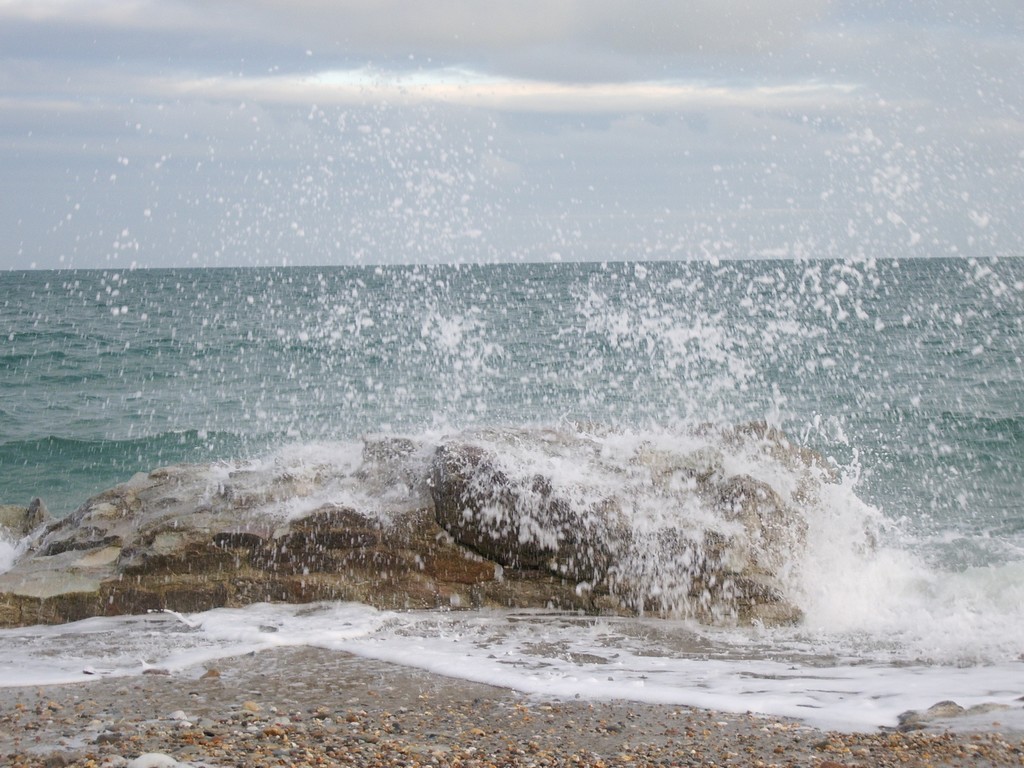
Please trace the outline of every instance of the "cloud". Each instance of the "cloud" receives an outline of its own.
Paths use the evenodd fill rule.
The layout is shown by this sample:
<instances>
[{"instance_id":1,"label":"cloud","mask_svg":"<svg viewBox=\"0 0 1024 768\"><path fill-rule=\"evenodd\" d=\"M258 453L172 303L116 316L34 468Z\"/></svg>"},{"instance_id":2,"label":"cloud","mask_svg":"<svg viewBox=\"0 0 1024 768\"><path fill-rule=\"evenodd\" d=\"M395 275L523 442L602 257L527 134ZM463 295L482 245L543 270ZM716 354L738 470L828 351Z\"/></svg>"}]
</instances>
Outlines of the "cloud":
<instances>
[{"instance_id":1,"label":"cloud","mask_svg":"<svg viewBox=\"0 0 1024 768\"><path fill-rule=\"evenodd\" d=\"M265 19L288 18L296 22L291 28L301 34L315 31L320 39L336 40L368 52L383 48L392 52L403 47L450 52L530 47L553 43L645 54L765 48L794 34L820 14L827 4L821 0L782 0L769 4L744 0L691 0L687 2L654 2L639 4L626 0L517 0L501 3L482 3L477 0L438 0L427 4L400 0L323 0L297 3L284 0L258 0L245 6L260 9ZM234 3L222 0L214 5L231 7Z\"/></svg>"},{"instance_id":2,"label":"cloud","mask_svg":"<svg viewBox=\"0 0 1024 768\"><path fill-rule=\"evenodd\" d=\"M202 5L176 0L132 0L128 2L121 0L0 0L0 19L12 22L51 23L85 25L97 28L103 27L129 29L160 29L189 27L198 28L203 19Z\"/></svg>"},{"instance_id":3,"label":"cloud","mask_svg":"<svg viewBox=\"0 0 1024 768\"><path fill-rule=\"evenodd\" d=\"M363 258L449 258L467 248L462 232L479 232L470 249L481 258L557 250L568 258L632 253L637 243L663 242L673 249L706 239L737 242L737 253L798 242L817 243L827 254L900 252L911 238L930 253L964 252L981 238L1007 252L1023 241L1014 205L1022 189L1024 127L1020 0L994 0L964 8L953 0L821 0L645 2L618 0L431 0L0 0L0 198L0 245L16 266L29 251L38 263L96 264L123 258L111 235L129 228L142 249L131 257L155 265L209 252L208 263L253 263L286 257L321 264L363 252ZM906 176L911 186L900 198L883 193Z\"/></svg>"},{"instance_id":4,"label":"cloud","mask_svg":"<svg viewBox=\"0 0 1024 768\"><path fill-rule=\"evenodd\" d=\"M188 31L198 37L307 48L324 55L379 60L438 57L444 64L473 60L513 72L530 71L541 61L556 69L550 76L587 79L587 64L595 61L594 51L600 52L602 77L610 77L613 63L628 74L636 60L683 54L707 55L724 52L764 52L790 43L829 7L827 0L777 0L771 4L746 0L692 0L678 3L654 2L639 4L625 0L512 0L498 4L473 0L437 0L428 3L405 0L251 0L137 0L128 3L109 0L0 0L0 21L80 27L85 29L159 33Z\"/></svg>"},{"instance_id":5,"label":"cloud","mask_svg":"<svg viewBox=\"0 0 1024 768\"><path fill-rule=\"evenodd\" d=\"M479 76L465 71L402 75L356 70L325 72L309 76L173 79L152 82L143 90L171 98L195 98L213 100L254 100L262 103L340 105L380 102L395 104L436 103L509 111L563 113L654 111L732 107L793 109L798 108L821 108L847 99L856 89L855 85L839 83L785 83L768 86L733 85L666 81L577 84Z\"/></svg>"}]
</instances>

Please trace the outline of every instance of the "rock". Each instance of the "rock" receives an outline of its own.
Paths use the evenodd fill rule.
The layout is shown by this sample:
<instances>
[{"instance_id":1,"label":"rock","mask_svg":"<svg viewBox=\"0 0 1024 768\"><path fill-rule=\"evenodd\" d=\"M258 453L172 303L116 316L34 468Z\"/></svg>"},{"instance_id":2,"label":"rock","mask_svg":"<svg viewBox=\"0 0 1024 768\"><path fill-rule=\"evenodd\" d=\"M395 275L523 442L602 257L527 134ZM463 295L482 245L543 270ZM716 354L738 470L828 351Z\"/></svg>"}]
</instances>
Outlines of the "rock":
<instances>
[{"instance_id":1,"label":"rock","mask_svg":"<svg viewBox=\"0 0 1024 768\"><path fill-rule=\"evenodd\" d=\"M592 609L683 615L707 621L726 620L784 622L799 619L799 609L786 602L783 573L799 560L808 526L797 509L784 501L771 486L748 475L727 475L721 451L705 444L687 452L644 444L626 445L569 431L508 429L464 434L440 444L433 459L431 488L438 522L460 543L516 572L537 571L576 581L578 591L590 595ZM791 470L809 471L817 458L790 452L777 431L754 429L726 432L721 441L736 450L740 444L755 442L772 458L784 458Z\"/></svg>"},{"instance_id":2,"label":"rock","mask_svg":"<svg viewBox=\"0 0 1024 768\"><path fill-rule=\"evenodd\" d=\"M803 546L807 530L807 524L794 507L787 505L771 486L744 474L722 479L715 483L708 482L702 490L703 497L710 500L724 520L739 522L743 528L741 563L737 567L768 575L775 573L792 561L792 553Z\"/></svg>"},{"instance_id":3,"label":"rock","mask_svg":"<svg viewBox=\"0 0 1024 768\"><path fill-rule=\"evenodd\" d=\"M436 523L426 485L426 464L411 450L422 446L403 440L389 447L383 439L367 440L367 455L355 473L347 466L315 466L299 474L294 467L240 465L180 466L157 469L95 496L66 518L49 524L39 531L34 546L0 577L0 626L70 621L87 617L161 610L192 611L264 601L308 602L327 599L355 600L390 609L517 604L513 589L496 577L495 565L453 542ZM550 592L531 583L524 590L529 605L546 604ZM331 501L332 493L367 499L360 510Z\"/></svg>"},{"instance_id":4,"label":"rock","mask_svg":"<svg viewBox=\"0 0 1024 768\"><path fill-rule=\"evenodd\" d=\"M434 457L431 485L437 520L456 540L508 568L523 569L545 569L574 580L591 582L605 577L611 564L611 541L615 534L624 535L627 524L614 499L602 497L599 492L591 498L589 489L559 487L557 478L534 470L528 465L520 472L512 461L503 467L501 444L483 447L471 435L441 444ZM560 438L557 432L542 433L536 446L543 450L545 444ZM492 440L528 437L523 433L485 436Z\"/></svg>"},{"instance_id":5,"label":"rock","mask_svg":"<svg viewBox=\"0 0 1024 768\"><path fill-rule=\"evenodd\" d=\"M75 753L65 752L52 752L44 756L40 756L38 764L42 768L62 768L73 764L81 759L81 755Z\"/></svg>"},{"instance_id":6,"label":"rock","mask_svg":"<svg viewBox=\"0 0 1024 768\"><path fill-rule=\"evenodd\" d=\"M16 540L24 537L44 523L52 519L50 513L41 499L37 497L32 500L28 507L23 507L15 505L0 505L0 534Z\"/></svg>"},{"instance_id":7,"label":"rock","mask_svg":"<svg viewBox=\"0 0 1024 768\"><path fill-rule=\"evenodd\" d=\"M33 511L40 523L27 550L0 579L0 626L50 623L152 610L195 611L267 601L353 600L388 609L448 607L553 607L583 611L691 616L706 621L793 621L800 613L787 599L787 573L799 562L806 526L796 499L749 475L727 471L727 457L743 451L795 476L790 484L810 499L821 476L814 456L791 447L778 432L767 429L711 430L644 440L614 431L563 429L476 430L437 441L381 436L365 438L361 460L309 461L281 456L247 464L178 465L143 473L88 500L68 518L52 521ZM27 519L29 509L12 514L15 522Z\"/></svg>"},{"instance_id":8,"label":"rock","mask_svg":"<svg viewBox=\"0 0 1024 768\"><path fill-rule=\"evenodd\" d=\"M909 732L929 729L934 730L945 730L951 727L970 730L970 726L964 725L968 720L986 717L994 713L1000 713L1011 709L1008 705L996 702L982 703L966 708L951 700L943 700L924 710L909 710L899 715L896 730L900 732Z\"/></svg>"}]
</instances>

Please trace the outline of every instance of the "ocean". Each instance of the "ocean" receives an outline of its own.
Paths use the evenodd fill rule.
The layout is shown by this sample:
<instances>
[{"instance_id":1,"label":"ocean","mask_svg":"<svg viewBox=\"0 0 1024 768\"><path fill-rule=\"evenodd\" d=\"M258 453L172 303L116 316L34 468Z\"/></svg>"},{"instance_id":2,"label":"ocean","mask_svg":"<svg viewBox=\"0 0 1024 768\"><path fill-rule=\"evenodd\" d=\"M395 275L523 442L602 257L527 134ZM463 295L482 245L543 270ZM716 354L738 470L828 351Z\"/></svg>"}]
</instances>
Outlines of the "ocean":
<instances>
[{"instance_id":1,"label":"ocean","mask_svg":"<svg viewBox=\"0 0 1024 768\"><path fill-rule=\"evenodd\" d=\"M548 696L615 697L795 716L817 725L850 729L895 725L897 714L952 698L964 706L993 702L1014 708L998 715L1024 729L1024 502L1024 261L962 259L785 260L0 272L0 503L26 504L39 495L56 516L67 515L91 495L151 468L179 462L328 460L351 456L362 434L438 435L469 427L600 424L637 438L671 439L698 424L734 425L764 419L831 462L840 477L800 563L804 620L798 627L705 627L674 619L592 617L543 611L387 613L357 605L261 606L186 616L157 615L0 631L0 686L79 680L91 673L131 675L154 663L180 671L223 655L285 644L314 644ZM9 567L18 543L0 542L0 567ZM866 550L851 532L871 527L874 545Z\"/></svg>"}]
</instances>

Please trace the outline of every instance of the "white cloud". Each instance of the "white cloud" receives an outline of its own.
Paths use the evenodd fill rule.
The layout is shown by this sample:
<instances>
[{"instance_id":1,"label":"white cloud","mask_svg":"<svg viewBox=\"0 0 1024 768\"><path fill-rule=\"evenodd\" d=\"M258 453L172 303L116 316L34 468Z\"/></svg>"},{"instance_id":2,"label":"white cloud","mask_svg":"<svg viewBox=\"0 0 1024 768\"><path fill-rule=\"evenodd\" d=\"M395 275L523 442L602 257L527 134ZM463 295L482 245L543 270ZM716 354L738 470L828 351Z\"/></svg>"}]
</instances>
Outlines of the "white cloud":
<instances>
[{"instance_id":1,"label":"white cloud","mask_svg":"<svg viewBox=\"0 0 1024 768\"><path fill-rule=\"evenodd\" d=\"M833 106L848 99L857 89L852 83L782 83L769 86L734 85L664 81L576 84L478 76L466 72L401 75L363 70L325 72L309 76L237 78L215 77L153 81L141 90L157 95L215 100L253 100L264 103L338 105L380 102L408 104L430 102L508 111L565 113L659 111L697 108L702 109L726 107L816 109Z\"/></svg>"}]
</instances>

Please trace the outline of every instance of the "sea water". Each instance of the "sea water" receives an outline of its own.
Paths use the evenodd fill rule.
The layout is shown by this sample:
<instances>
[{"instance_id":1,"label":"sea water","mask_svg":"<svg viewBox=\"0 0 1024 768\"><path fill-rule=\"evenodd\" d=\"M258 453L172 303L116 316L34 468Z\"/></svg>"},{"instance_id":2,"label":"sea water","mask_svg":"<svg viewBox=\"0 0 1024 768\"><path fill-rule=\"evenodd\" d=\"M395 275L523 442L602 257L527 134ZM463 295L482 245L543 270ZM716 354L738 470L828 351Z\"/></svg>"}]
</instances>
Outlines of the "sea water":
<instances>
[{"instance_id":1,"label":"sea water","mask_svg":"<svg viewBox=\"0 0 1024 768\"><path fill-rule=\"evenodd\" d=\"M177 462L352 461L362 434L438 435L468 427L601 424L630 440L673 441L698 424L732 425L764 419L828 460L838 474L801 558L798 597L806 618L797 628L709 628L678 620L588 617L545 612L382 612L354 605L264 606L178 617L159 615L0 631L0 680L9 685L85 679L95 674L138 674L149 663L182 670L220 656L286 644L309 643L512 687L535 695L630 698L798 716L818 724L849 728L893 725L898 713L953 698L963 706L986 702L1011 705L1018 718L1024 687L1024 410L1024 263L983 259L854 260L850 261L732 261L257 269L18 272L0 274L0 502L24 504L39 495L56 515L66 515L90 495L144 470ZM15 558L17 542L0 543L0 568ZM861 546L867 526L874 544Z\"/></svg>"}]
</instances>

